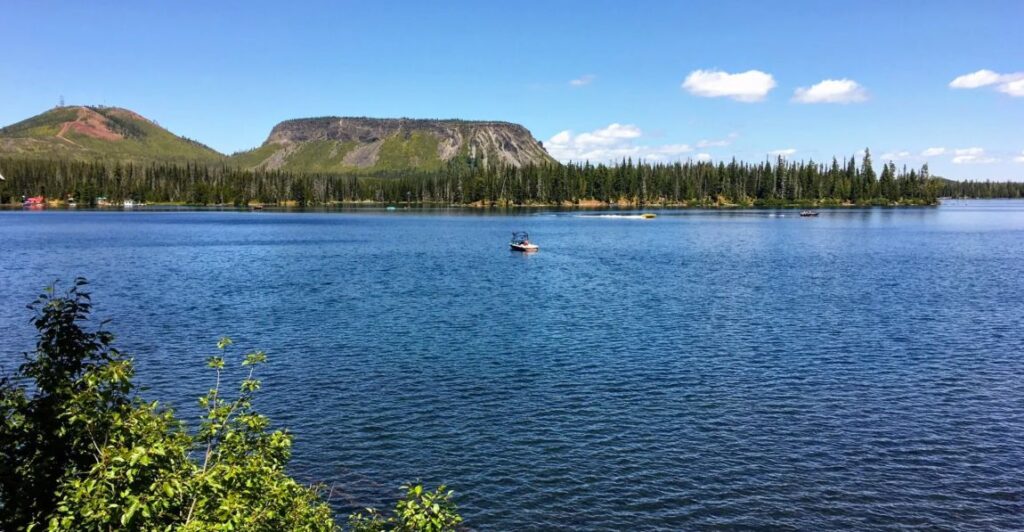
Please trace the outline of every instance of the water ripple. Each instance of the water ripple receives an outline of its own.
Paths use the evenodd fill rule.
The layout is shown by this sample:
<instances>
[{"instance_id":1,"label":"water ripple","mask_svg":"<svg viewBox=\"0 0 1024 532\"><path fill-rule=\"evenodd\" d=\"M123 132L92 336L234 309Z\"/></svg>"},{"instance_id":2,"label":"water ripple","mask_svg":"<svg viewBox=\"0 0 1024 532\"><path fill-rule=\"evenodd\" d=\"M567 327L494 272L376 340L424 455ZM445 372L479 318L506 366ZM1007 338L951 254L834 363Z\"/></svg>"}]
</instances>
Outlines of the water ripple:
<instances>
[{"instance_id":1,"label":"water ripple","mask_svg":"<svg viewBox=\"0 0 1024 532\"><path fill-rule=\"evenodd\" d=\"M391 501L406 480L453 485L469 524L476 530L883 529L895 528L983 530L1024 528L1024 339L1024 207L981 203L969 208L826 211L817 219L692 211L645 221L609 218L235 213L0 213L0 281L3 336L0 359L7 368L32 341L23 306L48 279L82 274L93 280L99 313L110 318L123 346L138 356L139 376L155 395L193 418L196 398L212 382L201 364L221 334L271 354L259 407L296 434L293 473L332 485L331 501L340 512ZM528 257L507 252L503 240L514 229L528 229L544 250Z\"/></svg>"}]
</instances>

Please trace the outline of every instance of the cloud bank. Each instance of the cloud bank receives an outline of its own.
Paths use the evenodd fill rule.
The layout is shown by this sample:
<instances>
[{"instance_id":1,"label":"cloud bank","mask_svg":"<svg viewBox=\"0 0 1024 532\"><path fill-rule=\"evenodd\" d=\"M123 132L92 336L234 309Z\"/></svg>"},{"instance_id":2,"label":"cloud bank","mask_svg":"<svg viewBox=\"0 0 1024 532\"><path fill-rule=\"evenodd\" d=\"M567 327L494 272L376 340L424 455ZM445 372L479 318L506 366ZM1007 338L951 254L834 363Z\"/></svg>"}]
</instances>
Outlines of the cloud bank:
<instances>
[{"instance_id":1,"label":"cloud bank","mask_svg":"<svg viewBox=\"0 0 1024 532\"><path fill-rule=\"evenodd\" d=\"M998 162L998 159L987 156L984 149L980 147L972 147L954 150L954 156L952 160L953 164L985 164Z\"/></svg>"},{"instance_id":2,"label":"cloud bank","mask_svg":"<svg viewBox=\"0 0 1024 532\"><path fill-rule=\"evenodd\" d=\"M1000 158L992 155L984 148L975 146L975 147L958 148L954 149L942 147L929 147L917 153L907 150L895 150L881 154L878 158L881 162L900 161L915 163L923 163L941 156L948 156L948 161L956 165L988 164L1002 162ZM1020 156L1012 160L1018 162L1024 162L1024 150ZM862 152L858 155L862 156Z\"/></svg>"},{"instance_id":3,"label":"cloud bank","mask_svg":"<svg viewBox=\"0 0 1024 532\"><path fill-rule=\"evenodd\" d=\"M562 161L586 161L603 162L616 161L627 158L654 160L667 160L677 158L693 150L688 144L644 145L635 142L644 134L636 125L613 123L603 128L577 134L569 130L564 130L553 136L545 142L545 146L550 154L555 158Z\"/></svg>"}]
</instances>

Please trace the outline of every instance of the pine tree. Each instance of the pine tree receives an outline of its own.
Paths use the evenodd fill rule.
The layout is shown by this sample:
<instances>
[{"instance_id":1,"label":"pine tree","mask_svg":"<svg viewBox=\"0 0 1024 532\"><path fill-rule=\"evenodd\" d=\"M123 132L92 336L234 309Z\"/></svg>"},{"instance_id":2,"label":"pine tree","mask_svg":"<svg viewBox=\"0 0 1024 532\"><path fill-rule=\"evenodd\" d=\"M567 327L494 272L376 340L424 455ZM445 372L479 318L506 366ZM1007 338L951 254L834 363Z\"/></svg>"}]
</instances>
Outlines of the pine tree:
<instances>
[{"instance_id":1,"label":"pine tree","mask_svg":"<svg viewBox=\"0 0 1024 532\"><path fill-rule=\"evenodd\" d=\"M863 197L867 199L872 198L875 194L876 174L872 166L872 162L869 148L865 148L861 166L861 177Z\"/></svg>"}]
</instances>

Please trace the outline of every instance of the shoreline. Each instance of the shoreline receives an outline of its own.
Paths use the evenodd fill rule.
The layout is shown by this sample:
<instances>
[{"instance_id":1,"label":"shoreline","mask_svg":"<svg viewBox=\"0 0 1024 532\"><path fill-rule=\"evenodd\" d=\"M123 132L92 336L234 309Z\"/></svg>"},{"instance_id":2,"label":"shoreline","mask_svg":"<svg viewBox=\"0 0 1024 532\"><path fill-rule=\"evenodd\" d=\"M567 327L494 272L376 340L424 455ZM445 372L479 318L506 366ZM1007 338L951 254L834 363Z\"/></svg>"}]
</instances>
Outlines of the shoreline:
<instances>
[{"instance_id":1,"label":"shoreline","mask_svg":"<svg viewBox=\"0 0 1024 532\"><path fill-rule=\"evenodd\" d=\"M449 208L453 209L486 210L550 209L569 210L639 210L652 209L685 210L780 210L807 209L836 210L864 208L905 208L936 207L942 204L942 198L934 202L896 202L874 201L861 202L815 201L734 203L728 202L655 202L645 203L621 201L611 203L593 200L560 203L534 202L525 203L497 202L448 203L444 202L418 202L336 201L325 203L308 203L304 205L291 201L281 203L215 204L199 204L183 202L161 202L137 203L132 206L114 205L87 205L69 206L62 202L48 202L45 206L37 208L24 207L21 203L0 204L0 210L62 210L125 211L158 208L241 210L319 210L337 208L375 208L397 210ZM977 198L979 199L1008 200L1017 198Z\"/></svg>"},{"instance_id":2,"label":"shoreline","mask_svg":"<svg viewBox=\"0 0 1024 532\"><path fill-rule=\"evenodd\" d=\"M47 206L43 208L30 208L15 204L0 204L0 212L38 212L49 211L72 212L179 212L211 211L234 212L304 212L365 211L404 212L416 211L459 210L469 212L523 212L545 210L561 212L620 212L671 211L714 211L727 212L750 211L794 211L805 210L828 211L842 211L862 209L911 209L938 208L942 203L928 204L905 204L801 205L746 205L724 206L707 205L573 206L546 204L481 206L477 205L430 203L402 205L364 202L298 206L268 204L258 207L231 205L207 205L152 203L130 207L118 206L78 206L74 207L60 206Z\"/></svg>"}]
</instances>

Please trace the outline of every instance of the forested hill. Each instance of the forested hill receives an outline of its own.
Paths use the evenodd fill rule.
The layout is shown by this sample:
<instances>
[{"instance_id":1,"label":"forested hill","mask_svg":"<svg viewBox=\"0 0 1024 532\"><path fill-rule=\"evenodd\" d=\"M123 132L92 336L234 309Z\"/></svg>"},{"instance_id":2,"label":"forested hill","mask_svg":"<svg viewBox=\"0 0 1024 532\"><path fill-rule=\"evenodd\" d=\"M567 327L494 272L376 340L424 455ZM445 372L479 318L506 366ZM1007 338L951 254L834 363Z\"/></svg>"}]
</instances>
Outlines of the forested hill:
<instances>
[{"instance_id":1,"label":"forested hill","mask_svg":"<svg viewBox=\"0 0 1024 532\"><path fill-rule=\"evenodd\" d=\"M223 155L200 143L174 134L135 112L123 108L95 106L61 106L25 120L0 129L0 155L42 159L66 159L86 161L176 162L220 163L225 159Z\"/></svg>"},{"instance_id":2,"label":"forested hill","mask_svg":"<svg viewBox=\"0 0 1024 532\"><path fill-rule=\"evenodd\" d=\"M413 170L438 171L446 162L456 159L472 161L484 166L507 166L520 167L554 162L542 146L525 127L507 122L454 120L369 118L359 117L321 117L285 121L275 126L264 144L258 148L232 156L232 161L240 167L307 173L371 173L377 171Z\"/></svg>"}]
</instances>

